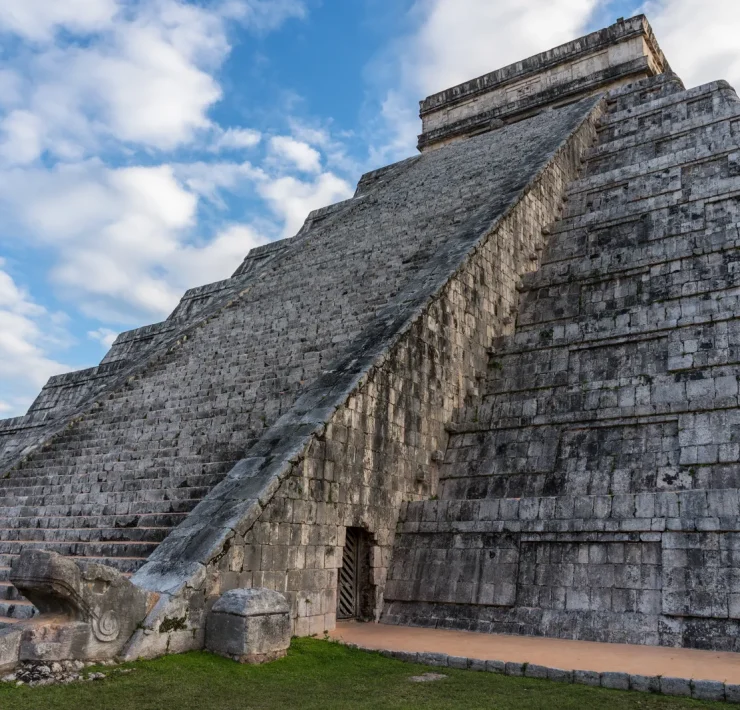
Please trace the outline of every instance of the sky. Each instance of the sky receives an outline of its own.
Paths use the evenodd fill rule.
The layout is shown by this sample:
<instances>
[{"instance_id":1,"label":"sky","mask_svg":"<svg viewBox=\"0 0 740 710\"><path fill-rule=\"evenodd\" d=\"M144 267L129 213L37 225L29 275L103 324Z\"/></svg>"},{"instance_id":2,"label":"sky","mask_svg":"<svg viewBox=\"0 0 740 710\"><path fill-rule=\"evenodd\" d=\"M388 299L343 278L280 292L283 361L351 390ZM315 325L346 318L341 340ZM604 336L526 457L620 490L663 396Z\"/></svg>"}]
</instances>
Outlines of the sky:
<instances>
[{"instance_id":1,"label":"sky","mask_svg":"<svg viewBox=\"0 0 740 710\"><path fill-rule=\"evenodd\" d=\"M50 375L97 365L118 332L165 319L186 289L229 277L252 246L295 235L310 210L350 197L361 173L415 154L419 99L642 11L646 13L672 66L690 87L723 77L740 88L740 2L736 0L166 0L5 0L0 3L0 418L23 414Z\"/></svg>"}]
</instances>

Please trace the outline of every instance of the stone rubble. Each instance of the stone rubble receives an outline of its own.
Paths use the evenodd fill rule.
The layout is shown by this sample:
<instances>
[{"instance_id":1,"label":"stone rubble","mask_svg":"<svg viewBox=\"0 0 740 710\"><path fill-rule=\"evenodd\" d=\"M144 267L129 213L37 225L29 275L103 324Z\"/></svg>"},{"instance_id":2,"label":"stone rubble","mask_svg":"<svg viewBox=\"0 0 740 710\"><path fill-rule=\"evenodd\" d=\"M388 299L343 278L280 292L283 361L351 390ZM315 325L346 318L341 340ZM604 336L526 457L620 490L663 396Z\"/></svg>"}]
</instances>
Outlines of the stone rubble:
<instances>
[{"instance_id":1,"label":"stone rubble","mask_svg":"<svg viewBox=\"0 0 740 710\"><path fill-rule=\"evenodd\" d=\"M101 680L112 674L119 674L124 675L134 672L135 668L116 668L105 673L100 671L92 671L86 670L94 666L116 666L116 661L90 662L76 661L45 663L41 661L25 662L13 671L0 677L0 682L19 686L40 687L57 684L65 684Z\"/></svg>"}]
</instances>

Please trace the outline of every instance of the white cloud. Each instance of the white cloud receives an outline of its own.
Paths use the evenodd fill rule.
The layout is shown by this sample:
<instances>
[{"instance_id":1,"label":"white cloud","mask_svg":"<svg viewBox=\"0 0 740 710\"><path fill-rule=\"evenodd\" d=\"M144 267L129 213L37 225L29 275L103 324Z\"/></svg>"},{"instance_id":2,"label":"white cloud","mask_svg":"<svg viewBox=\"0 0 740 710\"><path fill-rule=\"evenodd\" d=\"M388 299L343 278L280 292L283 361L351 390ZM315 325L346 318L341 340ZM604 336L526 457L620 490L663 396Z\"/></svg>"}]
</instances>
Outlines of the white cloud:
<instances>
[{"instance_id":1,"label":"white cloud","mask_svg":"<svg viewBox=\"0 0 740 710\"><path fill-rule=\"evenodd\" d=\"M106 351L112 346L118 334L117 332L108 328L103 327L87 332L88 337L100 343Z\"/></svg>"},{"instance_id":2,"label":"white cloud","mask_svg":"<svg viewBox=\"0 0 740 710\"><path fill-rule=\"evenodd\" d=\"M427 94L445 89L575 38L583 32L587 22L597 4L597 0L519 0L515 3L492 2L488 0L421 0L415 9L422 15L422 21L402 57L402 69L405 82L422 91L420 98Z\"/></svg>"},{"instance_id":3,"label":"white cloud","mask_svg":"<svg viewBox=\"0 0 740 710\"><path fill-rule=\"evenodd\" d=\"M265 32L275 29L288 19L295 18L304 18L307 13L306 5L303 0L234 0L226 3L223 10L224 14L240 19L247 26L260 32Z\"/></svg>"},{"instance_id":4,"label":"white cloud","mask_svg":"<svg viewBox=\"0 0 740 710\"><path fill-rule=\"evenodd\" d=\"M414 25L412 30L392 43L385 54L369 67L369 78L381 87L380 116L373 126L376 137L371 153L373 162L378 164L413 154L420 125L418 118L418 101L428 95L440 91L573 39L582 34L600 0L519 0L515 3L486 0L417 0L406 18Z\"/></svg>"},{"instance_id":5,"label":"white cloud","mask_svg":"<svg viewBox=\"0 0 740 710\"><path fill-rule=\"evenodd\" d=\"M98 31L108 26L118 10L117 0L4 0L0 5L0 30L10 31L36 41L45 41L51 39L56 30L62 28L75 33L88 33Z\"/></svg>"},{"instance_id":6,"label":"white cloud","mask_svg":"<svg viewBox=\"0 0 740 710\"><path fill-rule=\"evenodd\" d=\"M240 150L252 148L259 144L262 138L261 133L256 130L244 128L228 128L220 133L214 141L211 147L211 151L218 152L228 150Z\"/></svg>"},{"instance_id":7,"label":"white cloud","mask_svg":"<svg viewBox=\"0 0 740 710\"><path fill-rule=\"evenodd\" d=\"M247 164L204 164L123 168L113 169L94 161L82 164L62 165L51 171L39 168L0 172L0 200L5 201L5 211L34 244L40 245L57 260L49 275L53 284L67 297L77 302L83 313L97 319L128 323L164 318L175 306L186 288L229 277L252 247L267 242L267 237L248 226L231 224L216 229L208 236L195 237L200 193L215 199L222 186L232 187L243 179L261 187L271 185L269 177ZM321 199L334 193L321 181L315 188ZM313 205L311 188L305 189L302 199Z\"/></svg>"},{"instance_id":8,"label":"white cloud","mask_svg":"<svg viewBox=\"0 0 740 710\"><path fill-rule=\"evenodd\" d=\"M27 293L17 285L5 268L5 262L0 257L0 388L3 393L3 400L0 404L0 413L9 416L23 413L29 402L29 391L39 389L51 375L67 371L71 368L56 361L48 354L50 350L60 346L59 326L55 317L33 301Z\"/></svg>"},{"instance_id":9,"label":"white cloud","mask_svg":"<svg viewBox=\"0 0 740 710\"><path fill-rule=\"evenodd\" d=\"M151 0L147 2L122 3L115 22L109 21L119 5L102 0L36 0L20 3L11 0L10 9L3 3L0 18L7 30L28 36L37 26L39 36L49 37L58 26L75 35L89 30L83 42L69 42L67 38L31 47L6 61L6 74L0 77L0 103L12 104L20 113L6 130L9 134L4 153L15 162L32 162L44 149L53 159L76 160L85 155L99 154L111 141L158 150L170 150L195 140L201 132L214 128L207 112L222 95L214 74L231 49L226 37L225 18L218 10L177 0ZM22 128L22 150L6 147Z\"/></svg>"},{"instance_id":10,"label":"white cloud","mask_svg":"<svg viewBox=\"0 0 740 710\"><path fill-rule=\"evenodd\" d=\"M284 220L283 237L289 237L295 235L302 225L310 211L352 197L353 188L344 180L331 173L323 173L311 182L302 181L292 176L288 176L265 182L258 187L259 192L268 202L274 212Z\"/></svg>"},{"instance_id":11,"label":"white cloud","mask_svg":"<svg viewBox=\"0 0 740 710\"><path fill-rule=\"evenodd\" d=\"M10 165L30 163L37 159L42 153L42 141L43 125L37 116L30 112L22 110L16 110L9 113L0 123L0 157L5 163Z\"/></svg>"},{"instance_id":12,"label":"white cloud","mask_svg":"<svg viewBox=\"0 0 740 710\"><path fill-rule=\"evenodd\" d=\"M724 78L740 90L740 4L735 0L650 0L642 8L652 25L661 46L674 70L689 87Z\"/></svg>"},{"instance_id":13,"label":"white cloud","mask_svg":"<svg viewBox=\"0 0 740 710\"><path fill-rule=\"evenodd\" d=\"M321 156L319 152L306 143L287 136L275 136L270 139L270 150L273 156L280 162L286 163L288 167L295 168L304 172L317 173L321 171Z\"/></svg>"},{"instance_id":14,"label":"white cloud","mask_svg":"<svg viewBox=\"0 0 740 710\"><path fill-rule=\"evenodd\" d=\"M252 248L268 243L268 239L247 225L232 225L227 227L206 244L200 245L187 245L174 254L168 265L171 272L190 284L203 284L220 280L230 276Z\"/></svg>"}]
</instances>

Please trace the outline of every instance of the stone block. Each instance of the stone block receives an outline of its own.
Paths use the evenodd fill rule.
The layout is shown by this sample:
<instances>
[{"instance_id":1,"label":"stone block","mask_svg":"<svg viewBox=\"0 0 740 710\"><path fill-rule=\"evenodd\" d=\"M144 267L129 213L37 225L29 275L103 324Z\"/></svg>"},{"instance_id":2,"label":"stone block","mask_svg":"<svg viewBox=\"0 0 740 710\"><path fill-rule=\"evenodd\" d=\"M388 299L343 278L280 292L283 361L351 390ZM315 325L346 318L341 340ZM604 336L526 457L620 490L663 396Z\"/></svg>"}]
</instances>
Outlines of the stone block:
<instances>
[{"instance_id":1,"label":"stone block","mask_svg":"<svg viewBox=\"0 0 740 710\"><path fill-rule=\"evenodd\" d=\"M418 654L418 662L421 664L431 666L448 666L449 655L445 654L439 653L424 652Z\"/></svg>"},{"instance_id":2,"label":"stone block","mask_svg":"<svg viewBox=\"0 0 740 710\"><path fill-rule=\"evenodd\" d=\"M524 676L527 663L505 662L505 674L512 676Z\"/></svg>"},{"instance_id":3,"label":"stone block","mask_svg":"<svg viewBox=\"0 0 740 710\"><path fill-rule=\"evenodd\" d=\"M725 686L723 682L706 680L691 681L691 694L693 698L700 700L717 701L721 701L725 699Z\"/></svg>"},{"instance_id":4,"label":"stone block","mask_svg":"<svg viewBox=\"0 0 740 710\"><path fill-rule=\"evenodd\" d=\"M573 671L555 668L548 668L547 673L547 679L558 682L571 683L573 682Z\"/></svg>"},{"instance_id":5,"label":"stone block","mask_svg":"<svg viewBox=\"0 0 740 710\"><path fill-rule=\"evenodd\" d=\"M284 596L272 590L258 588L231 590L222 595L212 608L207 617L205 644L207 650L243 663L260 663L284 657L290 644L290 623L289 606Z\"/></svg>"},{"instance_id":6,"label":"stone block","mask_svg":"<svg viewBox=\"0 0 740 710\"><path fill-rule=\"evenodd\" d=\"M649 676L639 675L630 675L630 689L639 692L643 692L660 693L660 678L657 676Z\"/></svg>"},{"instance_id":7,"label":"stone block","mask_svg":"<svg viewBox=\"0 0 740 710\"><path fill-rule=\"evenodd\" d=\"M603 672L601 675L601 686L605 688L621 690L629 690L630 686L630 681L629 674L621 672Z\"/></svg>"},{"instance_id":8,"label":"stone block","mask_svg":"<svg viewBox=\"0 0 740 710\"><path fill-rule=\"evenodd\" d=\"M548 669L547 667L535 664L527 664L524 674L527 677L531 678L535 678L546 679L548 676Z\"/></svg>"},{"instance_id":9,"label":"stone block","mask_svg":"<svg viewBox=\"0 0 740 710\"><path fill-rule=\"evenodd\" d=\"M667 695L691 697L691 681L688 679L672 677L661 677L660 684L660 693Z\"/></svg>"},{"instance_id":10,"label":"stone block","mask_svg":"<svg viewBox=\"0 0 740 710\"><path fill-rule=\"evenodd\" d=\"M449 656L447 665L452 668L463 669L467 669L469 665L469 659L466 657L453 656Z\"/></svg>"},{"instance_id":11,"label":"stone block","mask_svg":"<svg viewBox=\"0 0 740 710\"><path fill-rule=\"evenodd\" d=\"M0 674L9 671L15 668L19 661L22 630L12 627L0 628Z\"/></svg>"},{"instance_id":12,"label":"stone block","mask_svg":"<svg viewBox=\"0 0 740 710\"><path fill-rule=\"evenodd\" d=\"M601 686L601 674L593 671L575 670L573 673L573 682L579 684L595 687Z\"/></svg>"},{"instance_id":13,"label":"stone block","mask_svg":"<svg viewBox=\"0 0 740 710\"><path fill-rule=\"evenodd\" d=\"M494 673L504 674L506 669L505 670L506 662L494 660L486 661L486 671Z\"/></svg>"},{"instance_id":14,"label":"stone block","mask_svg":"<svg viewBox=\"0 0 740 710\"><path fill-rule=\"evenodd\" d=\"M725 700L730 703L740 704L740 684L729 684L725 683Z\"/></svg>"}]
</instances>

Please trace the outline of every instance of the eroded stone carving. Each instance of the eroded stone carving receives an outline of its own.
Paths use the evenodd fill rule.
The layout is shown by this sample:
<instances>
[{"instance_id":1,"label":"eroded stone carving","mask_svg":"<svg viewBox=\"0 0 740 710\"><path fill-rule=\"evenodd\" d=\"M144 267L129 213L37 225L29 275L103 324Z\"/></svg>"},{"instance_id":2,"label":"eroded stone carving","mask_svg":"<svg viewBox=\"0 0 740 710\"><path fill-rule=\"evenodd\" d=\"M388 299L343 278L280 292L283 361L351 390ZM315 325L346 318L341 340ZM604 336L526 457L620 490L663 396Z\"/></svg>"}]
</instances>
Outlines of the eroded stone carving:
<instances>
[{"instance_id":1,"label":"eroded stone carving","mask_svg":"<svg viewBox=\"0 0 740 710\"><path fill-rule=\"evenodd\" d=\"M8 637L6 645L9 649L11 641L18 646L18 660L102 660L115 657L154 603L156 596L137 587L118 571L110 567L93 563L81 564L56 553L40 550L25 550L13 563L10 579L18 590L37 607L40 615L19 625L21 636Z\"/></svg>"}]
</instances>

